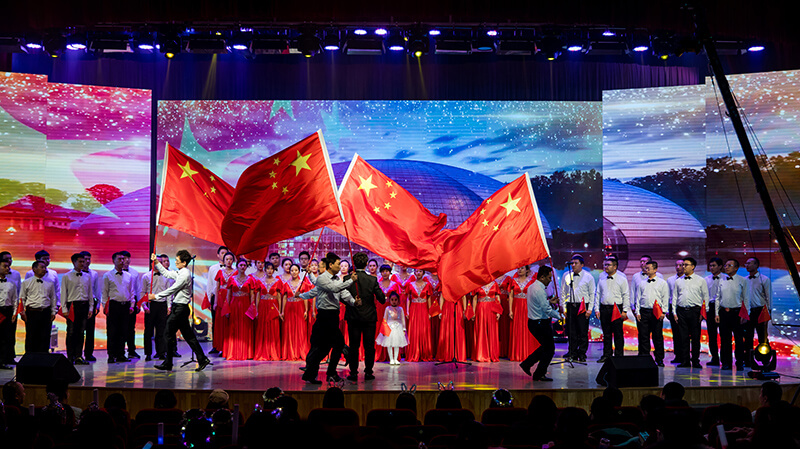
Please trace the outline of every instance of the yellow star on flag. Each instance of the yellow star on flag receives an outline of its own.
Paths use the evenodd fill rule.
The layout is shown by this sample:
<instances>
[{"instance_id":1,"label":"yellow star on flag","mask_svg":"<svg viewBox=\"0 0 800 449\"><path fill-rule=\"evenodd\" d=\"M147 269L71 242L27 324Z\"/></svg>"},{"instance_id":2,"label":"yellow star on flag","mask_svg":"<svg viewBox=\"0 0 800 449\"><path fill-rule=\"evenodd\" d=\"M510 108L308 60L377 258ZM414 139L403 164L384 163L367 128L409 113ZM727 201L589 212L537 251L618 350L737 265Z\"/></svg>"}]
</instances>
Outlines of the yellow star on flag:
<instances>
[{"instance_id":1,"label":"yellow star on flag","mask_svg":"<svg viewBox=\"0 0 800 449\"><path fill-rule=\"evenodd\" d=\"M198 171L194 171L190 166L189 161L187 161L185 166L177 165L181 168L183 172L181 176L181 179L185 177L190 177L190 179L194 179L192 177L193 175L198 173Z\"/></svg>"},{"instance_id":2,"label":"yellow star on flag","mask_svg":"<svg viewBox=\"0 0 800 449\"><path fill-rule=\"evenodd\" d=\"M480 215L484 215L486 210L485 208L482 208L480 212Z\"/></svg>"},{"instance_id":3,"label":"yellow star on flag","mask_svg":"<svg viewBox=\"0 0 800 449\"><path fill-rule=\"evenodd\" d=\"M491 203L492 202L492 198L488 198L486 201L487 203Z\"/></svg>"},{"instance_id":4,"label":"yellow star on flag","mask_svg":"<svg viewBox=\"0 0 800 449\"><path fill-rule=\"evenodd\" d=\"M384 208L388 210L391 206L392 205L388 202L387 201L384 205Z\"/></svg>"},{"instance_id":5,"label":"yellow star on flag","mask_svg":"<svg viewBox=\"0 0 800 449\"><path fill-rule=\"evenodd\" d=\"M276 177L276 173L274 171L270 171L269 173L269 177L271 178L275 178Z\"/></svg>"},{"instance_id":6,"label":"yellow star on flag","mask_svg":"<svg viewBox=\"0 0 800 449\"><path fill-rule=\"evenodd\" d=\"M482 223L484 227L487 227L489 224L488 220L486 219L484 219Z\"/></svg>"},{"instance_id":7,"label":"yellow star on flag","mask_svg":"<svg viewBox=\"0 0 800 449\"><path fill-rule=\"evenodd\" d=\"M284 187L282 189L282 193L285 194L289 193L288 192L288 188Z\"/></svg>"},{"instance_id":8,"label":"yellow star on flag","mask_svg":"<svg viewBox=\"0 0 800 449\"><path fill-rule=\"evenodd\" d=\"M273 159L273 164L275 165L279 165L281 161L280 160L280 159L276 157L277 158Z\"/></svg>"},{"instance_id":9,"label":"yellow star on flag","mask_svg":"<svg viewBox=\"0 0 800 449\"><path fill-rule=\"evenodd\" d=\"M273 182L271 186L272 189L276 189L278 185L277 186L277 182Z\"/></svg>"},{"instance_id":10,"label":"yellow star on flag","mask_svg":"<svg viewBox=\"0 0 800 449\"><path fill-rule=\"evenodd\" d=\"M211 179L209 180L213 182L214 180L215 182L215 177L213 176L208 177Z\"/></svg>"},{"instance_id":11,"label":"yellow star on flag","mask_svg":"<svg viewBox=\"0 0 800 449\"><path fill-rule=\"evenodd\" d=\"M296 177L302 169L306 169L310 170L310 167L307 162L311 155L302 156L298 150L297 153L297 157L290 165L296 167Z\"/></svg>"},{"instance_id":12,"label":"yellow star on flag","mask_svg":"<svg viewBox=\"0 0 800 449\"><path fill-rule=\"evenodd\" d=\"M397 193L393 191L393 192L390 193L390 197L393 199L396 198L397 194Z\"/></svg>"},{"instance_id":13,"label":"yellow star on flag","mask_svg":"<svg viewBox=\"0 0 800 449\"><path fill-rule=\"evenodd\" d=\"M501 204L501 207L504 207L506 209L506 213L507 217L512 211L521 212L521 211L517 205L517 204L521 199L522 198L512 199L510 192L508 195L508 201L504 203Z\"/></svg>"},{"instance_id":14,"label":"yellow star on flag","mask_svg":"<svg viewBox=\"0 0 800 449\"><path fill-rule=\"evenodd\" d=\"M373 211L377 214L381 213L380 212L380 207L377 207L377 206L373 208Z\"/></svg>"},{"instance_id":15,"label":"yellow star on flag","mask_svg":"<svg viewBox=\"0 0 800 449\"><path fill-rule=\"evenodd\" d=\"M216 193L216 189L215 187L211 187L210 191L212 192L210 193Z\"/></svg>"},{"instance_id":16,"label":"yellow star on flag","mask_svg":"<svg viewBox=\"0 0 800 449\"><path fill-rule=\"evenodd\" d=\"M498 231L499 229L498 225L495 225L493 228L494 231Z\"/></svg>"},{"instance_id":17,"label":"yellow star on flag","mask_svg":"<svg viewBox=\"0 0 800 449\"><path fill-rule=\"evenodd\" d=\"M393 185L392 181L387 181L386 184L387 187L391 188Z\"/></svg>"},{"instance_id":18,"label":"yellow star on flag","mask_svg":"<svg viewBox=\"0 0 800 449\"><path fill-rule=\"evenodd\" d=\"M367 197L369 197L370 192L373 188L374 189L378 187L372 183L372 175L369 175L366 179L360 176L359 177L361 181L361 183L358 188L358 190L364 190Z\"/></svg>"}]
</instances>

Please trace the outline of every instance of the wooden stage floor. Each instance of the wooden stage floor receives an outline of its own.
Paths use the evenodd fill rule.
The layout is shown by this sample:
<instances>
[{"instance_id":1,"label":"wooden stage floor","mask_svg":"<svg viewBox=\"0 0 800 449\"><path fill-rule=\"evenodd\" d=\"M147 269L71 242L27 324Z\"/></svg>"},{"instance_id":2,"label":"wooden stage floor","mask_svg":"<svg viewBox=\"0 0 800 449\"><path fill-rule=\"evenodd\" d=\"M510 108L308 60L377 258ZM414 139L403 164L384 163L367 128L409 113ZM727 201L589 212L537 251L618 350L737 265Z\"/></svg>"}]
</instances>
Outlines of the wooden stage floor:
<instances>
[{"instance_id":1,"label":"wooden stage floor","mask_svg":"<svg viewBox=\"0 0 800 449\"><path fill-rule=\"evenodd\" d=\"M89 403L93 389L99 389L101 399L114 392L122 392L128 399L131 412L148 407L157 389L175 389L183 409L203 406L209 392L217 387L231 392L231 403L239 402L247 415L258 401L262 392L269 387L277 386L297 397L301 404L301 412L321 405L321 398L328 385L309 385L301 380L303 362L275 362L229 361L219 358L212 358L214 365L199 373L194 372L194 364L180 369L181 361L188 360L189 348L184 342L179 342L179 352L185 356L176 360L176 369L170 374L152 368L159 361L146 362L142 359L135 362L107 365L104 351L96 351L97 361L88 366L78 366L82 379L71 387L71 403L80 406ZM515 405L525 407L534 394L548 394L561 407L573 405L587 407L603 388L594 382L601 365L597 362L603 345L594 343L589 346L589 362L585 365L551 365L549 373L554 382L534 382L522 372L517 363L503 360L497 363L475 363L470 366L436 365L432 362L406 363L396 366L376 362L374 381L364 382L362 377L358 383L346 382L344 387L349 406L365 412L372 408L393 407L394 399L404 383L408 386L416 385L420 412L433 407L438 382L448 383L452 380L466 407L478 413L487 407L493 390L499 388L510 389L517 399ZM696 404L732 402L751 407L757 406L760 381L751 379L742 371L722 371L718 368L686 369L669 365L659 369L659 387L623 389L626 405L636 405L643 394L657 394L665 382L676 381L687 387L687 401ZM786 395L793 394L798 379L791 376L800 376L800 361L796 358L780 358L776 372L786 375L781 379ZM27 402L44 405L43 388L30 386ZM0 371L0 382L6 382L14 376L14 371ZM556 344L556 357L566 352L566 344ZM340 366L340 375L347 375L346 367ZM710 358L704 353L700 358L704 362ZM203 343L204 349L210 349L210 343ZM672 354L667 353L667 361L672 360Z\"/></svg>"}]
</instances>

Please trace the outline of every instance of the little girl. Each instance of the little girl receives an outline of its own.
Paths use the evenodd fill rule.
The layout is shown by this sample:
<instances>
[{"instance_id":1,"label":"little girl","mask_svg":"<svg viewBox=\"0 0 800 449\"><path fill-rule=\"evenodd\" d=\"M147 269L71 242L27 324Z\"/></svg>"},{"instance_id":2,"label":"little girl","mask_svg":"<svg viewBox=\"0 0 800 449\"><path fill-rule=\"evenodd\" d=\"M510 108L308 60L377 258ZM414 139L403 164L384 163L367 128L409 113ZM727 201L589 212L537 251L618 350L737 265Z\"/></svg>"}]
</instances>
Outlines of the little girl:
<instances>
[{"instance_id":1,"label":"little girl","mask_svg":"<svg viewBox=\"0 0 800 449\"><path fill-rule=\"evenodd\" d=\"M405 334L406 328L404 309L399 305L400 297L394 290L389 295L390 306L386 307L383 319L388 325L391 330L389 336L385 336L383 333L379 333L376 339L378 345L386 347L389 353L389 365L399 365L400 363L398 359L400 348L408 345L408 341Z\"/></svg>"}]
</instances>

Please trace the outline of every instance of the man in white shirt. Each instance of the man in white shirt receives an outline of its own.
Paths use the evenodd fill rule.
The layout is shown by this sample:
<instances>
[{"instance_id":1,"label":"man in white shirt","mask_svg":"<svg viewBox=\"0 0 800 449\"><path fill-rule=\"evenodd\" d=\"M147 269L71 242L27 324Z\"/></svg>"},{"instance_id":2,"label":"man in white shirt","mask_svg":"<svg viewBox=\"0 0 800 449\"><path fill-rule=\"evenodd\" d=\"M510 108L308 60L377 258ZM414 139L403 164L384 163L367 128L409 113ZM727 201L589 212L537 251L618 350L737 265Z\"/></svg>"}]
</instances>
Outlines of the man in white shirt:
<instances>
[{"instance_id":1,"label":"man in white shirt","mask_svg":"<svg viewBox=\"0 0 800 449\"><path fill-rule=\"evenodd\" d=\"M707 364L707 366L720 366L718 336L718 326L716 318L716 305L715 303L719 296L719 290L722 276L723 263L722 259L713 256L708 263L708 268L710 273L705 277L709 291L709 307L707 308L706 323L708 338L709 351L712 358Z\"/></svg>"},{"instance_id":2,"label":"man in white shirt","mask_svg":"<svg viewBox=\"0 0 800 449\"><path fill-rule=\"evenodd\" d=\"M745 338L747 343L745 356L746 360L749 364L753 343L754 333L757 333L758 339L758 344L767 342L768 321L759 324L759 319L766 306L767 311L771 312L771 306L772 290L770 278L758 272L760 265L759 258L753 257L746 260L745 267L748 273L746 280L746 297L749 303L750 311L750 318L746 324L745 331Z\"/></svg>"},{"instance_id":3,"label":"man in white shirt","mask_svg":"<svg viewBox=\"0 0 800 449\"><path fill-rule=\"evenodd\" d=\"M566 306L566 324L569 341L568 342L569 352L565 355L565 359L573 359L580 362L585 362L588 345L588 319L591 314L591 302L595 294L595 280L589 271L583 270L584 260L582 256L576 254L572 256L570 263L571 269L566 271L563 276L561 286L561 310L564 311ZM585 305L585 311L579 313L582 301Z\"/></svg>"},{"instance_id":4,"label":"man in white shirt","mask_svg":"<svg viewBox=\"0 0 800 449\"><path fill-rule=\"evenodd\" d=\"M216 279L217 275L224 265L223 263L225 254L229 252L228 248L225 246L220 246L217 251L217 255L219 262L211 265L208 269L207 275L206 292L211 308L211 318L212 338L214 337L215 323L215 318L216 314L212 311L215 311L217 283ZM220 352L216 349L212 348L209 354L217 354Z\"/></svg>"},{"instance_id":5,"label":"man in white shirt","mask_svg":"<svg viewBox=\"0 0 800 449\"><path fill-rule=\"evenodd\" d=\"M210 364L210 360L203 352L191 323L189 305L193 299L193 282L192 275L187 266L192 260L191 254L186 250L179 250L176 255L176 265L178 271L169 271L158 262L155 254L151 254L151 261L155 262L155 266L163 277L173 279L175 284L156 294L150 293L147 298L151 301L164 299L174 295L171 311L167 319L166 329L167 347L165 360L162 364L153 366L160 370L171 371L173 367L173 355L177 348L177 332L180 331L184 339L197 357L198 365L195 371L201 371Z\"/></svg>"},{"instance_id":6,"label":"man in white shirt","mask_svg":"<svg viewBox=\"0 0 800 449\"><path fill-rule=\"evenodd\" d=\"M640 271L632 276L629 283L630 287L630 300L632 306L636 304L638 300L639 285L648 279L648 275L646 273L646 264L653 259L648 255L642 255L640 258ZM657 277L663 279L663 275L659 272L657 272Z\"/></svg>"},{"instance_id":7,"label":"man in white shirt","mask_svg":"<svg viewBox=\"0 0 800 449\"><path fill-rule=\"evenodd\" d=\"M281 265L281 257L279 253L275 252L270 254L269 254L268 258L275 268L275 277L279 277L284 274L283 269Z\"/></svg>"},{"instance_id":8,"label":"man in white shirt","mask_svg":"<svg viewBox=\"0 0 800 449\"><path fill-rule=\"evenodd\" d=\"M9 264L9 274L5 277L16 286L16 296L18 299L22 281L20 273L12 268L10 268L13 264L13 258L10 252L6 251L2 251L0 254L0 261L6 260ZM8 353L8 358L4 360L0 358L0 364L11 365L16 365L15 359L16 355L14 345L12 344L10 353ZM9 321L8 323L11 327L10 334L16 338L17 318L16 308L14 311L14 319Z\"/></svg>"},{"instance_id":9,"label":"man in white shirt","mask_svg":"<svg viewBox=\"0 0 800 449\"><path fill-rule=\"evenodd\" d=\"M718 297L715 303L716 312L715 319L719 325L721 370L732 370L732 343L735 344L736 364L738 370L742 370L746 364L750 365L746 355L748 348L752 347L752 338L748 344L745 338L745 318L740 317L740 312L743 304L749 315L749 303L746 298L746 292L747 284L745 279L737 274L739 267L739 262L734 259L728 259L725 263L724 268L725 276L721 276Z\"/></svg>"},{"instance_id":10,"label":"man in white shirt","mask_svg":"<svg viewBox=\"0 0 800 449\"><path fill-rule=\"evenodd\" d=\"M25 279L22 284L20 295L20 301L23 307L21 318L26 324L25 353L49 352L50 346L50 333L57 311L57 300L55 286L51 281L45 279L48 272L45 263L41 261L35 261L32 266L33 276Z\"/></svg>"},{"instance_id":11,"label":"man in white shirt","mask_svg":"<svg viewBox=\"0 0 800 449\"><path fill-rule=\"evenodd\" d=\"M93 355L94 348L95 326L96 318L99 313L103 303L102 293L103 291L103 276L96 271L90 268L92 257L90 252L86 251L81 252L84 258L84 263L83 272L90 276L92 283L92 289L94 304L91 316L87 319L86 326L84 349L83 350L85 362L95 362L96 358Z\"/></svg>"},{"instance_id":12,"label":"man in white shirt","mask_svg":"<svg viewBox=\"0 0 800 449\"><path fill-rule=\"evenodd\" d=\"M638 355L643 356L650 354L650 340L652 336L654 358L658 366L663 367L665 355L663 333L663 317L669 313L668 305L669 301L669 288L667 282L657 276L658 263L652 260L646 263L645 269L648 277L646 281L639 283L635 309L638 331ZM662 315L658 318L654 312L656 305L662 309Z\"/></svg>"},{"instance_id":13,"label":"man in white shirt","mask_svg":"<svg viewBox=\"0 0 800 449\"><path fill-rule=\"evenodd\" d=\"M50 255L46 250L41 250L35 253L35 260L44 263L46 269L46 273L43 279L53 283L56 293L56 297L57 305L60 305L60 283L57 272L54 270L49 268L51 261ZM29 270L25 275L25 279L31 278L35 275L33 270Z\"/></svg>"},{"instance_id":14,"label":"man in white shirt","mask_svg":"<svg viewBox=\"0 0 800 449\"><path fill-rule=\"evenodd\" d=\"M684 275L684 263L683 259L677 259L675 263L676 274L667 278L666 282L667 282L669 289L669 306L666 312L668 320L670 323L672 334L674 358L671 362L673 364L679 364L683 363L679 347L681 340L680 327L671 312L673 305L673 290L676 280Z\"/></svg>"},{"instance_id":15,"label":"man in white shirt","mask_svg":"<svg viewBox=\"0 0 800 449\"><path fill-rule=\"evenodd\" d=\"M145 361L151 361L153 357L153 340L155 340L155 346L156 350L155 359L162 360L166 358L166 351L167 347L165 331L168 312L172 304L172 295L165 298L154 299L142 304L142 308L144 312L144 342ZM148 271L142 277L142 291L146 294L157 294L174 285L174 280L161 275L160 271L154 269L152 272ZM169 256L162 254L157 258L161 265L168 270L170 266Z\"/></svg>"},{"instance_id":16,"label":"man in white shirt","mask_svg":"<svg viewBox=\"0 0 800 449\"><path fill-rule=\"evenodd\" d=\"M122 253L118 252L111 256L114 264L114 269L106 273L103 277L103 292L102 297L107 308L106 319L107 329L108 363L126 362L131 361L125 355L125 340L130 315L134 314L136 304L135 293L135 288L133 284L133 278L130 273L124 270L124 261L125 257Z\"/></svg>"},{"instance_id":17,"label":"man in white shirt","mask_svg":"<svg viewBox=\"0 0 800 449\"><path fill-rule=\"evenodd\" d=\"M624 356L624 346L623 323L627 316L630 304L628 283L625 274L618 271L618 260L612 257L606 259L603 264L605 275L600 277L591 308L600 321L603 334L603 356L596 362L603 363L612 356L612 338L613 340L613 356ZM623 317L612 321L615 305Z\"/></svg>"},{"instance_id":18,"label":"man in white shirt","mask_svg":"<svg viewBox=\"0 0 800 449\"><path fill-rule=\"evenodd\" d=\"M697 264L695 259L688 257L683 259L684 276L676 279L673 289L673 302L671 311L681 331L681 338L679 348L683 362L677 367L684 368L690 367L699 369L703 366L699 363L701 319L701 309L709 300L708 288L705 279L694 271Z\"/></svg>"},{"instance_id":19,"label":"man in white shirt","mask_svg":"<svg viewBox=\"0 0 800 449\"><path fill-rule=\"evenodd\" d=\"M10 263L6 260L0 257L0 313L3 319L0 323L0 369L8 370L13 368L8 363L13 362L15 355L14 350L15 338L14 331L17 318L18 296L18 289L8 276L10 272Z\"/></svg>"},{"instance_id":20,"label":"man in white shirt","mask_svg":"<svg viewBox=\"0 0 800 449\"><path fill-rule=\"evenodd\" d=\"M546 376L547 370L555 351L552 327L552 319L558 319L563 316L559 311L553 308L548 300L546 288L553 279L553 270L547 266L541 266L537 273L537 280L528 288L527 295L528 320L527 325L529 331L541 345L529 355L520 365L523 371L535 381L552 381L552 379ZM532 374L530 370L535 363L539 363L536 369Z\"/></svg>"},{"instance_id":21,"label":"man in white shirt","mask_svg":"<svg viewBox=\"0 0 800 449\"><path fill-rule=\"evenodd\" d=\"M85 365L89 364L81 356L84 343L84 336L87 319L91 316L94 308L94 301L91 275L83 272L84 260L82 253L75 253L70 257L73 264L73 270L64 275L61 281L62 299L61 310L67 321L67 330L66 341L67 357L74 365Z\"/></svg>"},{"instance_id":22,"label":"man in white shirt","mask_svg":"<svg viewBox=\"0 0 800 449\"><path fill-rule=\"evenodd\" d=\"M135 335L136 329L136 315L140 312L139 307L134 304L134 313L128 315L128 321L126 329L125 340L129 359L139 359L140 355L136 351ZM142 291L141 274L136 270L130 267L131 259L131 253L126 251L119 252L125 257L123 270L131 274L133 285L135 302L138 302L142 295Z\"/></svg>"}]
</instances>

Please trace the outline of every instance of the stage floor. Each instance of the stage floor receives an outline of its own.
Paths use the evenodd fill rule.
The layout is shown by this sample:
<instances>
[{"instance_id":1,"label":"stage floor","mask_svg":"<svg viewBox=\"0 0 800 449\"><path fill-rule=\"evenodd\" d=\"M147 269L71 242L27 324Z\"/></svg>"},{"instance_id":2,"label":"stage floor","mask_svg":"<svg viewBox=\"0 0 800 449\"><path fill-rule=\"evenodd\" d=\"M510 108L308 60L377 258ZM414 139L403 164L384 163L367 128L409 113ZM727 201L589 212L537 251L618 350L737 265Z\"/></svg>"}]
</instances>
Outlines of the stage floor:
<instances>
[{"instance_id":1,"label":"stage floor","mask_svg":"<svg viewBox=\"0 0 800 449\"><path fill-rule=\"evenodd\" d=\"M216 388L240 391L262 391L276 385L287 391L324 391L329 385L309 385L301 380L303 362L275 362L229 361L212 356L214 365L199 373L194 372L195 363L181 369L180 365L191 354L185 342L179 342L179 351L185 357L175 360L176 368L172 373L161 372L152 367L161 361L146 362L142 359L135 362L107 365L104 351L97 351L95 355L99 360L90 365L76 367L83 378L75 386L115 389L149 389L210 390ZM437 390L437 382L447 383L453 381L458 390L491 390L501 387L511 390L541 390L566 389L570 390L603 389L594 381L602 365L596 362L602 351L602 344L592 343L589 348L589 361L586 365L576 364L572 367L566 364L551 365L549 373L554 382L534 382L522 372L517 363L503 360L497 363L474 363L470 366L436 365L432 362L404 363L399 366L391 366L386 363L375 363L375 380L366 383L361 377L358 383L346 382L344 389L354 391L399 391L401 384L417 385L418 390ZM746 377L746 371L722 371L718 368L686 369L669 365L659 369L660 386L670 381L677 381L687 387L729 387L758 386L763 382ZM800 376L800 361L796 358L779 358L777 372L791 376ZM15 371L0 371L0 382L4 383L14 377ZM566 353L566 344L557 344L556 357ZM783 377L783 384L798 383L795 377ZM349 372L343 365L338 372L343 377ZM704 364L710 358L704 353L701 358ZM203 343L204 350L210 349L210 343ZM667 361L672 359L672 353L667 353Z\"/></svg>"}]
</instances>

